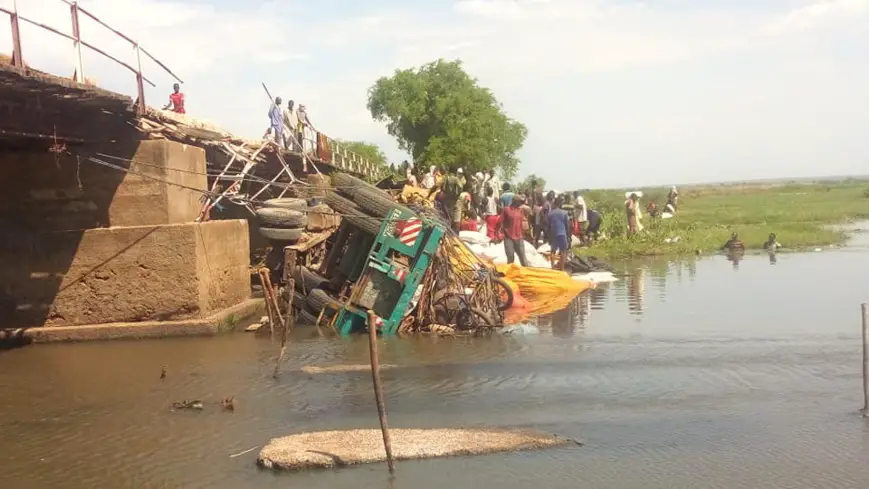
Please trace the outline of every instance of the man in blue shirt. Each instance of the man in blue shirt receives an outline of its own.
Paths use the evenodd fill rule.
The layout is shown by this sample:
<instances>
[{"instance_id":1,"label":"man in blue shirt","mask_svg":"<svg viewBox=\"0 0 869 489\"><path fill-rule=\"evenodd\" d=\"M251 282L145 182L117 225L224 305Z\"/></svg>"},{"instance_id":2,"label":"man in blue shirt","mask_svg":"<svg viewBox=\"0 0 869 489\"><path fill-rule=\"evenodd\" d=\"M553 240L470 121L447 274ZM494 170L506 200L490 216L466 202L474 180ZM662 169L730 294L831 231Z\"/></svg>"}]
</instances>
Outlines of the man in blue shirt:
<instances>
[{"instance_id":1,"label":"man in blue shirt","mask_svg":"<svg viewBox=\"0 0 869 489\"><path fill-rule=\"evenodd\" d=\"M502 209L511 207L513 200L515 194L511 191L511 187L509 183L504 183L502 188L502 192L500 198L500 204Z\"/></svg>"},{"instance_id":2,"label":"man in blue shirt","mask_svg":"<svg viewBox=\"0 0 869 489\"><path fill-rule=\"evenodd\" d=\"M548 218L548 225L551 248L551 259L554 269L563 270L569 248L569 216L567 211L562 208L564 201L563 197L559 196L555 200L549 213ZM558 266L555 265L555 260L556 254L558 257Z\"/></svg>"},{"instance_id":3,"label":"man in blue shirt","mask_svg":"<svg viewBox=\"0 0 869 489\"><path fill-rule=\"evenodd\" d=\"M270 122L270 129L274 136L276 142L282 147L286 146L283 134L283 114L281 108L282 100L280 97L276 97L274 104L270 108L268 114Z\"/></svg>"}]
</instances>

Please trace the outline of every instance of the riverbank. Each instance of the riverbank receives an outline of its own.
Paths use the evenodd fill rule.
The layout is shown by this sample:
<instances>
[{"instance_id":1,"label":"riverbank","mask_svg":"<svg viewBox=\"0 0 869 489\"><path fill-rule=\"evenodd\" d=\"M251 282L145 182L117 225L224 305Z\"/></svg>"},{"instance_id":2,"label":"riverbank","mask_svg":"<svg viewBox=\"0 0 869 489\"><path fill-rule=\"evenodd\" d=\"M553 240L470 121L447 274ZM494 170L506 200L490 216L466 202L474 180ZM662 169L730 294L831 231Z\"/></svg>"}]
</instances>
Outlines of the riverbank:
<instances>
[{"instance_id":1,"label":"riverbank","mask_svg":"<svg viewBox=\"0 0 869 489\"><path fill-rule=\"evenodd\" d=\"M830 225L869 218L869 183L865 179L844 181L770 185L752 184L687 187L680 190L679 213L672 219L652 219L644 213L643 223L646 228L642 234L632 237L625 236L626 220L623 208L624 194L623 190L589 191L585 198L590 207L604 211L604 222L602 229L608 238L588 248L575 249L577 253L612 258L655 255L708 253L717 251L733 232L738 232L747 249L761 249L769 234L776 233L779 242L787 249L797 250L843 244L847 239L847 232L832 229ZM642 206L653 200L661 207L666 200L666 188L643 189Z\"/></svg>"}]
</instances>

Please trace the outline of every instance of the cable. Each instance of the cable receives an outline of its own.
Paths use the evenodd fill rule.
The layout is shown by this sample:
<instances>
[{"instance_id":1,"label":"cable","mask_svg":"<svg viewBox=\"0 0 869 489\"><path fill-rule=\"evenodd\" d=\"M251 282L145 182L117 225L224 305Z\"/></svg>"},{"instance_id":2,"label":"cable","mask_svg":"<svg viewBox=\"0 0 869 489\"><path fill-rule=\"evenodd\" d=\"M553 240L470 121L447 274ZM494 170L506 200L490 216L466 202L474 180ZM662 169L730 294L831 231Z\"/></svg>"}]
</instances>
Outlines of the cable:
<instances>
[{"instance_id":1,"label":"cable","mask_svg":"<svg viewBox=\"0 0 869 489\"><path fill-rule=\"evenodd\" d=\"M110 163L95 157L88 157L83 161L88 161L116 170L146 178L159 182L196 192L208 197L217 197L223 194L214 192L180 184L142 173L134 171L134 170ZM380 222L384 222L384 218L372 216L363 213L355 214L344 214L336 212L332 210L331 214L343 217L351 217L369 219ZM264 205L266 201L251 199L243 197L231 197L232 200L244 203ZM308 208L306 211L297 211L300 212L309 213L318 212ZM272 184L277 186L277 183Z\"/></svg>"}]
</instances>

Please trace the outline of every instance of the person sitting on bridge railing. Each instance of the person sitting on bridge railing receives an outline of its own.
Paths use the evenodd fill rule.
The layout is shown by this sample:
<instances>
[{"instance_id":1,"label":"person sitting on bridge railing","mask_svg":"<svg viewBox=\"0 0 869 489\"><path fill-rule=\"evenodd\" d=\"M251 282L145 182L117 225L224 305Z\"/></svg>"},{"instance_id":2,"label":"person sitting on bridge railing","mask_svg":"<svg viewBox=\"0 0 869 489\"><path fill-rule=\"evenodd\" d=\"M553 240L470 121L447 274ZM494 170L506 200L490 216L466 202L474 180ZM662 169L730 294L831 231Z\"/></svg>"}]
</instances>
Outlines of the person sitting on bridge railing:
<instances>
[{"instance_id":1,"label":"person sitting on bridge railing","mask_svg":"<svg viewBox=\"0 0 869 489\"><path fill-rule=\"evenodd\" d=\"M172 111L176 113L185 114L184 95L180 90L180 86L177 82L173 86L173 92L169 98L169 103L162 110L167 110L171 108Z\"/></svg>"}]
</instances>

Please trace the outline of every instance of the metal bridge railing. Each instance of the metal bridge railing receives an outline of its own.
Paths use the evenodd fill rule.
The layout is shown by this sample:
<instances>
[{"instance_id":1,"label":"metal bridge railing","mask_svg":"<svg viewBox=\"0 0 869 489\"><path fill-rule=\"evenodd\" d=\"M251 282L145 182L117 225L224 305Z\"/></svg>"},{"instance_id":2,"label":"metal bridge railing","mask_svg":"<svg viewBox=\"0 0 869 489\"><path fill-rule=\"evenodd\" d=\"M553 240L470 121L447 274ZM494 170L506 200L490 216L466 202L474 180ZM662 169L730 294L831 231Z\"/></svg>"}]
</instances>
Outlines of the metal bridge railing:
<instances>
[{"instance_id":1,"label":"metal bridge railing","mask_svg":"<svg viewBox=\"0 0 869 489\"><path fill-rule=\"evenodd\" d=\"M87 48L117 63L131 71L136 76L137 88L137 108L140 114L145 112L145 106L144 83L146 82L153 87L157 86L153 82L144 76L142 69L142 54L149 58L180 83L184 82L166 66L142 47L134 40L110 26L91 13L80 6L73 0L57 0L69 6L71 18L72 36L54 28L20 15L17 10L17 6L10 10L0 7L0 12L7 14L11 21L12 41L13 45L12 60L13 66L23 70L27 69L23 55L20 28L21 23L30 24L57 35L72 40L74 49L74 68L73 79L81 84L85 81L82 64L82 46ZM79 26L79 20L81 15L88 17L117 36L130 43L134 51L136 62L135 67L111 55L81 38Z\"/></svg>"},{"instance_id":2,"label":"metal bridge railing","mask_svg":"<svg viewBox=\"0 0 869 489\"><path fill-rule=\"evenodd\" d=\"M10 16L13 45L12 64L25 72L28 68L23 55L20 29L21 23L33 25L74 42L74 70L72 79L80 83L85 82L82 60L82 47L87 48L105 57L126 68L135 75L137 86L137 109L139 114L144 114L146 110L144 83L157 87L154 83L144 76L142 68L142 55L147 57L180 83L184 82L164 64L151 54L136 41L107 24L96 16L80 6L73 0L56 0L69 6L72 31L71 35L18 14L17 6L10 10L0 7L0 11ZM316 154L324 161L339 169L375 176L383 170L357 154L346 150L339 141L328 138L330 149L321 156L316 134L304 142L308 152ZM82 15L94 21L131 45L135 53L136 66L132 66L81 38L79 20Z\"/></svg>"}]
</instances>

